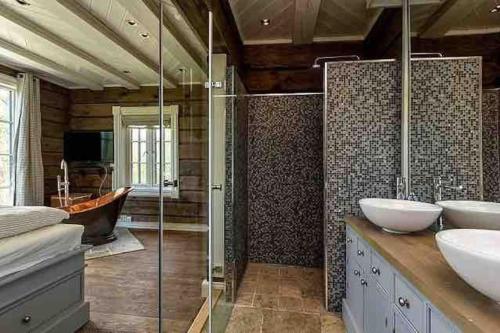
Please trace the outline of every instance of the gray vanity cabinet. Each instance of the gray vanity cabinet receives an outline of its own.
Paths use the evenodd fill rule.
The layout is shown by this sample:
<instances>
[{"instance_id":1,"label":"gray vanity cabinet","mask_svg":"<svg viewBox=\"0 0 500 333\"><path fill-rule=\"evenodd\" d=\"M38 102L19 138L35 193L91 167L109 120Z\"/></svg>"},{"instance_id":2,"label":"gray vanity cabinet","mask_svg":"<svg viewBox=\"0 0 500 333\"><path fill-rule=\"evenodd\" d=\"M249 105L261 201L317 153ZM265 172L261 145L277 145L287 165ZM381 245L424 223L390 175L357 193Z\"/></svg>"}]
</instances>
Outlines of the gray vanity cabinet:
<instances>
[{"instance_id":1,"label":"gray vanity cabinet","mask_svg":"<svg viewBox=\"0 0 500 333\"><path fill-rule=\"evenodd\" d=\"M395 308L393 311L394 328L393 333L417 333L417 332L411 325L408 321L399 310Z\"/></svg>"},{"instance_id":2,"label":"gray vanity cabinet","mask_svg":"<svg viewBox=\"0 0 500 333\"><path fill-rule=\"evenodd\" d=\"M388 294L386 292L373 278L369 278L366 285L365 290L366 291L364 315L364 331L368 333L392 333L391 317L392 313L391 301Z\"/></svg>"},{"instance_id":3,"label":"gray vanity cabinet","mask_svg":"<svg viewBox=\"0 0 500 333\"><path fill-rule=\"evenodd\" d=\"M395 269L375 250L368 245L349 225L346 232L346 298L343 303L343 317L348 333L454 333L459 332L451 322L447 319Z\"/></svg>"},{"instance_id":4,"label":"gray vanity cabinet","mask_svg":"<svg viewBox=\"0 0 500 333\"><path fill-rule=\"evenodd\" d=\"M364 301L364 287L363 283L364 279L364 275L360 266L354 260L350 260L347 264L347 272L348 276L346 288L346 298L352 311L355 326L359 328L359 329L363 329Z\"/></svg>"}]
</instances>

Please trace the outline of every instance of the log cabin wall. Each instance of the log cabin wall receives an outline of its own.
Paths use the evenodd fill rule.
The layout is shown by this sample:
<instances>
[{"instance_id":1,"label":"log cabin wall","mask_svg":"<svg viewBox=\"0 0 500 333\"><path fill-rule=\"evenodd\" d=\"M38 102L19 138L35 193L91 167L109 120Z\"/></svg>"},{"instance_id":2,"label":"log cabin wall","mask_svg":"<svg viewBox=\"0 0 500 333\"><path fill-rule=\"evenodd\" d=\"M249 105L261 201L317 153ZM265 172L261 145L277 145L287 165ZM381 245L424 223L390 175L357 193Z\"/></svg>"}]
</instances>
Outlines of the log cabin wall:
<instances>
[{"instance_id":1,"label":"log cabin wall","mask_svg":"<svg viewBox=\"0 0 500 333\"><path fill-rule=\"evenodd\" d=\"M63 158L64 142L64 133L67 128L68 115L69 109L69 90L60 86L41 80L40 85L40 104L42 123L42 154L44 169L44 184L45 204L50 206L50 196L57 193L57 174L63 175L60 169L60 163Z\"/></svg>"},{"instance_id":2,"label":"log cabin wall","mask_svg":"<svg viewBox=\"0 0 500 333\"><path fill-rule=\"evenodd\" d=\"M387 26L382 24L379 35L376 28L363 42L337 42L315 43L304 45L278 44L256 45L244 45L244 61L245 73L242 78L249 93L282 93L305 92L323 92L323 69L311 69L315 57L350 55L357 55L364 59L385 59L400 58L401 47L400 43L401 37L400 32L392 32L391 38L387 38L388 34ZM441 52L445 57L474 56L483 56L483 87L491 88L500 86L500 33L464 36L449 36L437 39L412 38L412 52ZM396 19L391 25L400 29L401 25Z\"/></svg>"},{"instance_id":3,"label":"log cabin wall","mask_svg":"<svg viewBox=\"0 0 500 333\"><path fill-rule=\"evenodd\" d=\"M165 222L170 223L206 223L207 209L207 195L205 186L207 177L208 135L207 127L208 123L206 95L202 87L195 87L191 93L186 89L169 89L165 91L165 105L179 105L179 155L180 199L165 199ZM154 87L143 87L139 90L129 90L122 88L106 88L102 91L78 90L71 91L70 97L69 130L92 130L113 131L112 106L147 106L158 105L158 89ZM158 198L129 197L123 209L123 213L131 216L134 222L157 222L159 213ZM73 191L97 193L104 175L103 168L72 168L71 177ZM111 186L111 177L108 177L102 192L110 191Z\"/></svg>"}]
</instances>

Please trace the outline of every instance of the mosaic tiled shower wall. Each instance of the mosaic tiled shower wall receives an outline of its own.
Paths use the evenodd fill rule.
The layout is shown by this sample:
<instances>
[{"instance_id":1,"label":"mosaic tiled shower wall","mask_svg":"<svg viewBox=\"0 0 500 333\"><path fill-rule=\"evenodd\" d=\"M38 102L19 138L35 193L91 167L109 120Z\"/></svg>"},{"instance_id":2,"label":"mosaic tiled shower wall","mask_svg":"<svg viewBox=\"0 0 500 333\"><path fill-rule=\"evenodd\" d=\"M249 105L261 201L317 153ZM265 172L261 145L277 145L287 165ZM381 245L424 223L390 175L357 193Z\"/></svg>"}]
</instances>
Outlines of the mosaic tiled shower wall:
<instances>
[{"instance_id":1,"label":"mosaic tiled shower wall","mask_svg":"<svg viewBox=\"0 0 500 333\"><path fill-rule=\"evenodd\" d=\"M224 243L225 251L226 298L232 302L235 298L238 287L245 270L248 259L248 144L248 103L245 89L234 67L228 67L226 78L226 89L228 96L226 100L226 128L225 142L226 156L224 212L225 228L225 238Z\"/></svg>"},{"instance_id":2,"label":"mosaic tiled shower wall","mask_svg":"<svg viewBox=\"0 0 500 333\"><path fill-rule=\"evenodd\" d=\"M481 58L477 57L462 58L422 59L412 62L412 98L410 122L410 161L411 189L420 201L429 202L434 202L433 187L433 178L438 176L455 184L464 186L464 190L460 191L443 189L442 200L449 200L465 199L474 200L480 200L482 192L481 184L482 180L481 173L482 168L481 147Z\"/></svg>"},{"instance_id":3,"label":"mosaic tiled shower wall","mask_svg":"<svg viewBox=\"0 0 500 333\"><path fill-rule=\"evenodd\" d=\"M483 90L482 103L482 123L483 127L482 131L483 171L483 198L485 201L500 202L500 146L499 142L500 138L499 126L500 102L500 89L493 90Z\"/></svg>"},{"instance_id":4,"label":"mosaic tiled shower wall","mask_svg":"<svg viewBox=\"0 0 500 333\"><path fill-rule=\"evenodd\" d=\"M345 290L345 229L344 216L349 215L361 215L358 200L365 197L395 197L396 178L400 169L400 94L399 83L400 71L397 63L391 60L372 62L349 62L329 63L326 68L325 109L325 240L326 247L325 268L327 274L327 282L328 310L340 312Z\"/></svg>"},{"instance_id":5,"label":"mosaic tiled shower wall","mask_svg":"<svg viewBox=\"0 0 500 333\"><path fill-rule=\"evenodd\" d=\"M248 98L249 110L248 180L249 184L249 260L254 262L297 265L304 266L321 266L323 262L323 222L322 123L323 95L311 95L253 96Z\"/></svg>"},{"instance_id":6,"label":"mosaic tiled shower wall","mask_svg":"<svg viewBox=\"0 0 500 333\"><path fill-rule=\"evenodd\" d=\"M394 60L330 63L325 70L326 79L325 132L325 230L328 309L332 311L340 311L345 289L345 229L344 216L349 215L362 215L357 201L364 197L380 197L393 198L396 193L395 179L400 173L400 141L401 79L400 64ZM466 189L463 193L452 196L478 200L481 194L481 65L480 58L422 59L412 61L412 92L410 168L413 177L411 190L420 200L432 201L432 177L453 175ZM451 194L444 192L444 198L450 198Z\"/></svg>"}]
</instances>

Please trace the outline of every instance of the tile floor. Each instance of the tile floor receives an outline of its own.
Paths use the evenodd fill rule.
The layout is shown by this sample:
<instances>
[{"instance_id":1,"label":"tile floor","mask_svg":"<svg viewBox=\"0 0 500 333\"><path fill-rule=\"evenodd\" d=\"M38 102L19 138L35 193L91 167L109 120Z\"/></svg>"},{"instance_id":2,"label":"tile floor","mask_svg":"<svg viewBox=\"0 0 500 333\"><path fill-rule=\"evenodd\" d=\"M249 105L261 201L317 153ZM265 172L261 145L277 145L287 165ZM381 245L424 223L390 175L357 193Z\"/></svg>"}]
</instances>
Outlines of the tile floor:
<instances>
[{"instance_id":1,"label":"tile floor","mask_svg":"<svg viewBox=\"0 0 500 333\"><path fill-rule=\"evenodd\" d=\"M323 292L324 286L322 269L275 265L249 263L238 294L231 318L227 327L226 333L278 333L282 332L289 333L335 333L346 332L341 318L337 315L327 312L324 307L324 299Z\"/></svg>"}]
</instances>

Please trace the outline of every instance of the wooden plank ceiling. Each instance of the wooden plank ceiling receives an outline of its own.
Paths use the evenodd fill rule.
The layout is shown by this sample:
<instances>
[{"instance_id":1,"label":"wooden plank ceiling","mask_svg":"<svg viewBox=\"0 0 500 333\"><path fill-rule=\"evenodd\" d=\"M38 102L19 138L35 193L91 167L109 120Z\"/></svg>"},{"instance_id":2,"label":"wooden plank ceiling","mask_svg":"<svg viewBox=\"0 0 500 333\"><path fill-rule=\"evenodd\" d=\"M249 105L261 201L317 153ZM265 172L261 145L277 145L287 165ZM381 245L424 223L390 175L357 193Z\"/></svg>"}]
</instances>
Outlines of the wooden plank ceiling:
<instances>
[{"instance_id":1,"label":"wooden plank ceiling","mask_svg":"<svg viewBox=\"0 0 500 333\"><path fill-rule=\"evenodd\" d=\"M244 48L244 72L242 76L248 91L253 93L322 91L322 70L311 68L316 57L357 55L362 59L398 58L401 51L401 0L220 0L229 4ZM483 56L483 84L488 87L500 85L500 12L491 11L500 2L495 0L411 0L412 52L438 52L448 56Z\"/></svg>"},{"instance_id":2,"label":"wooden plank ceiling","mask_svg":"<svg viewBox=\"0 0 500 333\"><path fill-rule=\"evenodd\" d=\"M19 70L31 70L42 78L70 89L85 88L95 90L116 86L137 89L143 85L156 85L158 81L159 35L158 6L155 0L26 0L24 5L16 0L0 0L0 64ZM206 74L206 45L202 42L170 0L164 0L165 5L163 26L165 66L163 73L167 87L174 87L183 83L182 69L192 70L192 82L197 83L205 82Z\"/></svg>"},{"instance_id":3,"label":"wooden plank ceiling","mask_svg":"<svg viewBox=\"0 0 500 333\"><path fill-rule=\"evenodd\" d=\"M314 42L341 41L357 41L365 39L383 11L398 6L398 0L228 0L237 24L244 45L286 43L301 44ZM500 19L498 15L493 15L490 11L496 3L494 0L413 0L412 13L412 20L413 34L428 38L432 38L452 35L481 34L487 32L500 32ZM263 25L262 20L269 20L269 25Z\"/></svg>"}]
</instances>

